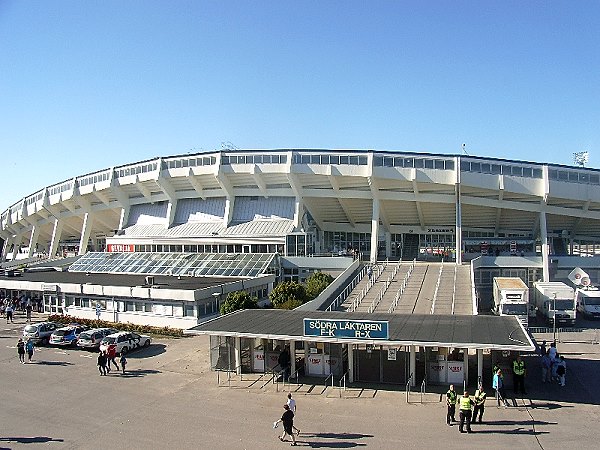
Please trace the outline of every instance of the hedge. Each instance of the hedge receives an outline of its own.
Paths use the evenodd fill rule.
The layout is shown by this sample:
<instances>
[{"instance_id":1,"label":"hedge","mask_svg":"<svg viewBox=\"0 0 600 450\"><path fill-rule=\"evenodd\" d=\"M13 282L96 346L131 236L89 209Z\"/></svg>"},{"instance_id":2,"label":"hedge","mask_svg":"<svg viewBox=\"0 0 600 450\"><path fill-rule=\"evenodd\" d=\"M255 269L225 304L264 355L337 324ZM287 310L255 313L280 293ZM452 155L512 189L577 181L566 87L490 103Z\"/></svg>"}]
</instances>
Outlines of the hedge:
<instances>
[{"instance_id":1,"label":"hedge","mask_svg":"<svg viewBox=\"0 0 600 450\"><path fill-rule=\"evenodd\" d=\"M177 337L184 337L183 330L169 327L159 327L147 325L139 325L127 322L128 323L116 323L102 320L79 318L66 315L51 315L48 319L49 321L64 324L76 323L87 326L91 328L113 328L122 331L137 332L135 333L150 334Z\"/></svg>"}]
</instances>

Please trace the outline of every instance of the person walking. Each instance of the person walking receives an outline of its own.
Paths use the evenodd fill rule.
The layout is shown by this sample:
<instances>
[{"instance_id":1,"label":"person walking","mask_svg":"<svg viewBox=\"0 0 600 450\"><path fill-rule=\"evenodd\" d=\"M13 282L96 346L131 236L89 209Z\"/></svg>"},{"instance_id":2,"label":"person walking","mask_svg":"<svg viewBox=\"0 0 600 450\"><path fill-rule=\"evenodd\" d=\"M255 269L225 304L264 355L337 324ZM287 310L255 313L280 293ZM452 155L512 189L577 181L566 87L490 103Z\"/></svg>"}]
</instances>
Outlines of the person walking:
<instances>
[{"instance_id":1,"label":"person walking","mask_svg":"<svg viewBox=\"0 0 600 450\"><path fill-rule=\"evenodd\" d=\"M106 376L107 374L106 364L107 360L105 353L101 350L100 352L97 359L97 364L100 374L100 376Z\"/></svg>"},{"instance_id":2,"label":"person walking","mask_svg":"<svg viewBox=\"0 0 600 450\"><path fill-rule=\"evenodd\" d=\"M556 373L559 378L559 382L560 386L564 387L565 386L566 366L566 362L564 358L565 357L561 355L559 361L557 365L557 369Z\"/></svg>"},{"instance_id":3,"label":"person walking","mask_svg":"<svg viewBox=\"0 0 600 450\"><path fill-rule=\"evenodd\" d=\"M12 305L9 303L8 303L5 309L7 323L14 323L13 320L13 314L14 310Z\"/></svg>"},{"instance_id":4,"label":"person walking","mask_svg":"<svg viewBox=\"0 0 600 450\"><path fill-rule=\"evenodd\" d=\"M116 353L117 345L113 343L114 344L109 344L107 350L107 369L108 373L110 373L111 367L111 362L113 363L116 368L117 371L121 370L120 369L116 361Z\"/></svg>"},{"instance_id":5,"label":"person walking","mask_svg":"<svg viewBox=\"0 0 600 450\"><path fill-rule=\"evenodd\" d=\"M501 400L506 408L508 406L508 402L506 399L502 370L499 368L493 378L493 388L496 392L497 403L499 407Z\"/></svg>"},{"instance_id":6,"label":"person walking","mask_svg":"<svg viewBox=\"0 0 600 450\"><path fill-rule=\"evenodd\" d=\"M28 357L28 362L31 362L34 352L34 344L32 340L30 339L28 339L25 346Z\"/></svg>"},{"instance_id":7,"label":"person walking","mask_svg":"<svg viewBox=\"0 0 600 450\"><path fill-rule=\"evenodd\" d=\"M297 414L297 408L295 399L292 398L292 394L288 392L287 399L288 397L287 404L290 409L294 414L294 419L296 418ZM296 430L297 435L301 434L300 433L300 429L293 425L291 429Z\"/></svg>"},{"instance_id":8,"label":"person walking","mask_svg":"<svg viewBox=\"0 0 600 450\"><path fill-rule=\"evenodd\" d=\"M28 300L26 306L25 305L26 313L26 322L31 322L32 315L32 311L33 307L32 308L31 300Z\"/></svg>"},{"instance_id":9,"label":"person walking","mask_svg":"<svg viewBox=\"0 0 600 450\"><path fill-rule=\"evenodd\" d=\"M540 356L543 356L547 354L547 341L545 340L544 339L540 347Z\"/></svg>"},{"instance_id":10,"label":"person walking","mask_svg":"<svg viewBox=\"0 0 600 450\"><path fill-rule=\"evenodd\" d=\"M120 359L122 374L125 374L125 367L126 369L127 360L124 352L121 352Z\"/></svg>"},{"instance_id":11,"label":"person walking","mask_svg":"<svg viewBox=\"0 0 600 450\"><path fill-rule=\"evenodd\" d=\"M547 353L542 356L541 366L542 368L542 383L550 382L551 380L551 370L552 366L550 358L548 354Z\"/></svg>"},{"instance_id":12,"label":"person walking","mask_svg":"<svg viewBox=\"0 0 600 450\"><path fill-rule=\"evenodd\" d=\"M485 409L485 403L487 395L483 388L484 387L480 384L474 395L474 407L472 419L472 423L482 423L482 420Z\"/></svg>"},{"instance_id":13,"label":"person walking","mask_svg":"<svg viewBox=\"0 0 600 450\"><path fill-rule=\"evenodd\" d=\"M518 395L519 391L522 395L526 395L527 393L525 390L525 382L526 370L525 363L520 356L517 356L516 360L513 361L513 385L514 393Z\"/></svg>"},{"instance_id":14,"label":"person walking","mask_svg":"<svg viewBox=\"0 0 600 450\"><path fill-rule=\"evenodd\" d=\"M473 402L469 396L468 392L465 391L459 402L459 420L460 418L459 426L459 430L462 434L465 432L463 428L466 422L466 432L471 433L471 422Z\"/></svg>"},{"instance_id":15,"label":"person walking","mask_svg":"<svg viewBox=\"0 0 600 450\"><path fill-rule=\"evenodd\" d=\"M275 429L279 423L282 423L284 429L283 433L279 438L280 441L285 442L286 434L290 435L292 439L292 447L297 445L293 431L293 423L294 413L291 411L289 406L286 404L282 406L284 407L284 412L281 418L277 420L274 424Z\"/></svg>"},{"instance_id":16,"label":"person walking","mask_svg":"<svg viewBox=\"0 0 600 450\"><path fill-rule=\"evenodd\" d=\"M22 338L19 338L17 345L17 349L20 363L24 364L25 362L25 344Z\"/></svg>"},{"instance_id":17,"label":"person walking","mask_svg":"<svg viewBox=\"0 0 600 450\"><path fill-rule=\"evenodd\" d=\"M290 351L288 346L285 346L281 352L278 358L278 363L282 371L283 381L287 381L289 377L291 357L290 356Z\"/></svg>"},{"instance_id":18,"label":"person walking","mask_svg":"<svg viewBox=\"0 0 600 450\"><path fill-rule=\"evenodd\" d=\"M457 394L454 389L454 385L451 384L446 394L447 410L447 414L446 421L448 426L452 426L452 422L456 422L455 416L455 412L457 399Z\"/></svg>"}]
</instances>

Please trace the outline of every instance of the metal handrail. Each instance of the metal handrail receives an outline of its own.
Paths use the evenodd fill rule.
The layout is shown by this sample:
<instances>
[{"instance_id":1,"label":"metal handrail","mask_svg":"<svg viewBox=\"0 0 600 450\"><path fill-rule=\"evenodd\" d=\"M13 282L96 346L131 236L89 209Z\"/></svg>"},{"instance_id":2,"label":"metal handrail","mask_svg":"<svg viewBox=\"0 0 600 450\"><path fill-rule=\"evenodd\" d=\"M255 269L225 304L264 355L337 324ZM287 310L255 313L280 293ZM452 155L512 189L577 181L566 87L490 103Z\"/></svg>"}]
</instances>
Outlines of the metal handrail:
<instances>
[{"instance_id":1,"label":"metal handrail","mask_svg":"<svg viewBox=\"0 0 600 450\"><path fill-rule=\"evenodd\" d=\"M408 283L408 279L409 279L413 269L416 262L416 258L415 260L413 260L407 272L404 277L401 287L397 292L397 293L392 304L388 310L388 313L393 313Z\"/></svg>"},{"instance_id":2,"label":"metal handrail","mask_svg":"<svg viewBox=\"0 0 600 450\"><path fill-rule=\"evenodd\" d=\"M406 391L406 402L409 403L410 385L413 375L412 373L411 373L407 381L405 389Z\"/></svg>"},{"instance_id":3,"label":"metal handrail","mask_svg":"<svg viewBox=\"0 0 600 450\"><path fill-rule=\"evenodd\" d=\"M290 380L293 378L297 379L296 380L296 384L298 387L299 383L299 373L301 369L302 368L298 368L296 371L289 376L287 381L288 387L291 391L291 385ZM285 383L286 381L284 379L283 385L283 389L285 389Z\"/></svg>"},{"instance_id":4,"label":"metal handrail","mask_svg":"<svg viewBox=\"0 0 600 450\"><path fill-rule=\"evenodd\" d=\"M270 383L276 384L275 378L277 375L277 381L280 373L281 374L284 370L285 369L282 369L278 371L274 370L278 367L282 367L278 364L277 365L272 368L273 369L267 370L266 369L265 374L271 374L271 376L269 380L261 386L261 390L263 388ZM278 389L278 385L277 383L277 387Z\"/></svg>"},{"instance_id":5,"label":"metal handrail","mask_svg":"<svg viewBox=\"0 0 600 450\"><path fill-rule=\"evenodd\" d=\"M334 377L332 372L325 380L324 385L325 383L325 387L324 391L328 386L328 381L330 377L331 379L331 386L333 389L334 385Z\"/></svg>"},{"instance_id":6,"label":"metal handrail","mask_svg":"<svg viewBox=\"0 0 600 450\"><path fill-rule=\"evenodd\" d=\"M231 368L227 369L216 368L214 369L217 373L217 383L219 387L220 385L220 373L223 372L227 372L227 375L228 387L231 387L231 375L234 371L237 375L237 369L242 367L242 365L241 365L236 366L232 372ZM240 373L240 381L243 381L241 374L241 370Z\"/></svg>"},{"instance_id":7,"label":"metal handrail","mask_svg":"<svg viewBox=\"0 0 600 450\"><path fill-rule=\"evenodd\" d=\"M454 315L455 306L456 290L456 284L457 272L458 266L455 265L454 268L454 275L453 288L452 299L451 314Z\"/></svg>"},{"instance_id":8,"label":"metal handrail","mask_svg":"<svg viewBox=\"0 0 600 450\"><path fill-rule=\"evenodd\" d=\"M326 310L331 311L338 308L349 296L350 294L366 274L367 270L366 266L361 269L361 270L346 287L336 298L329 306Z\"/></svg>"},{"instance_id":9,"label":"metal handrail","mask_svg":"<svg viewBox=\"0 0 600 450\"><path fill-rule=\"evenodd\" d=\"M350 370L346 371L340 379L339 384L339 396L341 399L342 395L342 388L344 392L346 389L346 378L349 373L349 371Z\"/></svg>"},{"instance_id":10,"label":"metal handrail","mask_svg":"<svg viewBox=\"0 0 600 450\"><path fill-rule=\"evenodd\" d=\"M434 314L436 299L437 301L437 296L439 288L441 282L441 278L443 269L443 259L439 271L434 293L431 307L430 314Z\"/></svg>"},{"instance_id":11,"label":"metal handrail","mask_svg":"<svg viewBox=\"0 0 600 450\"><path fill-rule=\"evenodd\" d=\"M423 397L425 393L426 387L426 381L425 377L422 381L421 385L420 394L420 402L423 403Z\"/></svg>"}]
</instances>

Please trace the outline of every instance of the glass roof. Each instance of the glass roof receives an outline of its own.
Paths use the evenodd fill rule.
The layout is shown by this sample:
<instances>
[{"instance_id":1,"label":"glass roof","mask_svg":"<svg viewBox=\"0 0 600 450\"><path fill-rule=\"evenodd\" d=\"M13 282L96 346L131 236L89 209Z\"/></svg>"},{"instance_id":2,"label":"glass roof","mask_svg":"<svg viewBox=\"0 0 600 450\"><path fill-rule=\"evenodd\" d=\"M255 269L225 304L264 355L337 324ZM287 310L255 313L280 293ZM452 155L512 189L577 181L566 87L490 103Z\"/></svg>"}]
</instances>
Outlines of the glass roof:
<instances>
[{"instance_id":1,"label":"glass roof","mask_svg":"<svg viewBox=\"0 0 600 450\"><path fill-rule=\"evenodd\" d=\"M268 268L275 257L276 253L244 254L217 253L152 253L144 252L134 253L89 252L83 256L69 267L69 272L111 273L176 275L199 276L214 276L253 277L266 273Z\"/></svg>"}]
</instances>

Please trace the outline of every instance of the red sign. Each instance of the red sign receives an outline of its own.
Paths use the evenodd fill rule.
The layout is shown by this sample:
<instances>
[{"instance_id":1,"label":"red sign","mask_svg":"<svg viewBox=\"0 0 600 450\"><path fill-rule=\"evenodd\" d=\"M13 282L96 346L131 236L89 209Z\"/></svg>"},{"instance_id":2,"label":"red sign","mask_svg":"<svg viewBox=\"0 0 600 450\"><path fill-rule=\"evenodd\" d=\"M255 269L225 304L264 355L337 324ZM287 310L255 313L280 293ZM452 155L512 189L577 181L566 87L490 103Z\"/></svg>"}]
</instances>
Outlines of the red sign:
<instances>
[{"instance_id":1,"label":"red sign","mask_svg":"<svg viewBox=\"0 0 600 450\"><path fill-rule=\"evenodd\" d=\"M134 252L134 245L132 244L107 244L107 248L108 252Z\"/></svg>"}]
</instances>

